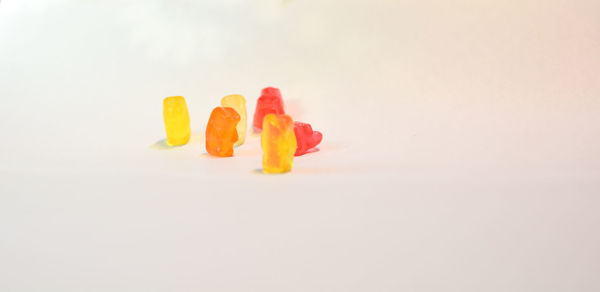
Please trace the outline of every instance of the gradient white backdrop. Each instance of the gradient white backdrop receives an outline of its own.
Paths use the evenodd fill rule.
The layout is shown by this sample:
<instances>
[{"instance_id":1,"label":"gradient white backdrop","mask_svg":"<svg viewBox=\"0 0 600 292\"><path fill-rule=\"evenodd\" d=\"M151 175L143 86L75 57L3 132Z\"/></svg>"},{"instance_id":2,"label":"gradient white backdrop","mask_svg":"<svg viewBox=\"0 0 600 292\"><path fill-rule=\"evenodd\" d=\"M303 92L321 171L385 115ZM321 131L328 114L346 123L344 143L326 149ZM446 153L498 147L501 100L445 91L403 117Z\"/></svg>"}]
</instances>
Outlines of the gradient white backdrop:
<instances>
[{"instance_id":1,"label":"gradient white backdrop","mask_svg":"<svg viewBox=\"0 0 600 292\"><path fill-rule=\"evenodd\" d=\"M0 291L600 291L600 1L499 1L413 1L258 0L199 1L1 0L0 5L0 129L4 140L0 145ZM261 87L276 86L282 90L288 112L325 134L319 152L296 158L293 173L271 176L261 174L261 153L258 136L250 136L233 158L219 159L205 155L203 134L210 111L225 94L245 94L251 117ZM187 98L194 135L189 145L167 150L158 142L163 139L162 98L179 94Z\"/></svg>"}]
</instances>

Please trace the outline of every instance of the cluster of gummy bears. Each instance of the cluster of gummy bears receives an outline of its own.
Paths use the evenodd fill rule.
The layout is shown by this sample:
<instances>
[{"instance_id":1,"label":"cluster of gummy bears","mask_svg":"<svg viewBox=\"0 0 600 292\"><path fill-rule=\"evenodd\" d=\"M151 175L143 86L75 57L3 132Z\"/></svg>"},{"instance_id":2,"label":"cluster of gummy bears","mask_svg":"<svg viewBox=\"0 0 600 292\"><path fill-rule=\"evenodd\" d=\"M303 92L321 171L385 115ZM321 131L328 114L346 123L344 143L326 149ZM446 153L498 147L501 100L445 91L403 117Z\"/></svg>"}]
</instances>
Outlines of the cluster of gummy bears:
<instances>
[{"instance_id":1,"label":"cluster of gummy bears","mask_svg":"<svg viewBox=\"0 0 600 292\"><path fill-rule=\"evenodd\" d=\"M279 89L272 87L263 88L261 95L257 101L253 122L253 128L256 133L261 133L261 145L263 152L263 172L268 173L282 173L291 171L294 156L299 156L307 153L321 142L322 134L317 131L313 131L310 123L294 122L290 116L285 114L283 99ZM223 97L220 106L213 109L208 122L205 135L206 139L206 150L211 155L221 157L228 157L233 156L235 146L239 146L245 143L247 124L246 99L241 95L234 94ZM163 114L168 144L174 146L187 144L191 136L190 119L185 99L180 96L166 97L163 102Z\"/></svg>"}]
</instances>

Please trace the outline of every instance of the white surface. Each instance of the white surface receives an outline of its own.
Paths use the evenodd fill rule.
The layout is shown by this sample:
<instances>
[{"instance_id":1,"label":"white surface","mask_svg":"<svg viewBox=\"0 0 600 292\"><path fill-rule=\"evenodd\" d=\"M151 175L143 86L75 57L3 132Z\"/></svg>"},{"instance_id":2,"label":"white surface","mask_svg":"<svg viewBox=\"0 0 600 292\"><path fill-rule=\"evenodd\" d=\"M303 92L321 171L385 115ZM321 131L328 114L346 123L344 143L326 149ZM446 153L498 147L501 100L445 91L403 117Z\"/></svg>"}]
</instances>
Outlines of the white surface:
<instances>
[{"instance_id":1,"label":"white surface","mask_svg":"<svg viewBox=\"0 0 600 292\"><path fill-rule=\"evenodd\" d=\"M0 291L600 291L600 1L247 1L50 1L3 0L0 4L0 127L5 141L0 144ZM297 158L292 174L269 176L260 174L261 154L258 137L250 137L234 158L218 159L205 156L202 134L211 110L225 94L238 93L247 96L250 117L261 88L268 85L281 87L289 113L325 133L320 152ZM186 96L195 136L187 146L162 151L154 143L164 138L161 110L162 98L173 95Z\"/></svg>"}]
</instances>

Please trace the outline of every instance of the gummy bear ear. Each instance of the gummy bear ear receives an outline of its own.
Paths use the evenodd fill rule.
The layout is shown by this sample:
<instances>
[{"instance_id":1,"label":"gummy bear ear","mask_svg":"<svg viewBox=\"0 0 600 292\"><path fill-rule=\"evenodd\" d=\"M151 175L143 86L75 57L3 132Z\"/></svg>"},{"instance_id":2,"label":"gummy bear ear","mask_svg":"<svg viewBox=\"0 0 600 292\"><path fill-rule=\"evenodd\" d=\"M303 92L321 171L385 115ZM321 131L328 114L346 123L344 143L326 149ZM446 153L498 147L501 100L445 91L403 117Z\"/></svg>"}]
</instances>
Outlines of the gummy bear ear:
<instances>
[{"instance_id":1,"label":"gummy bear ear","mask_svg":"<svg viewBox=\"0 0 600 292\"><path fill-rule=\"evenodd\" d=\"M280 120L285 126L286 127L291 126L293 131L294 122L291 116L290 116L286 114L281 114L280 116L279 114Z\"/></svg>"},{"instance_id":2,"label":"gummy bear ear","mask_svg":"<svg viewBox=\"0 0 600 292\"><path fill-rule=\"evenodd\" d=\"M306 133L313 133L313 130L311 125L309 124L305 124L304 123L303 128Z\"/></svg>"},{"instance_id":3,"label":"gummy bear ear","mask_svg":"<svg viewBox=\"0 0 600 292\"><path fill-rule=\"evenodd\" d=\"M310 134L313 132L311 125L306 123L294 121L294 126L295 128L299 128L303 133Z\"/></svg>"},{"instance_id":4,"label":"gummy bear ear","mask_svg":"<svg viewBox=\"0 0 600 292\"><path fill-rule=\"evenodd\" d=\"M275 126L276 124L276 116L274 114L270 113L270 114L265 115L263 119L263 131L265 127L265 124L270 124L271 126Z\"/></svg>"},{"instance_id":5,"label":"gummy bear ear","mask_svg":"<svg viewBox=\"0 0 600 292\"><path fill-rule=\"evenodd\" d=\"M281 98L281 93L279 89L274 87L267 87L263 89L261 93L261 96L276 96Z\"/></svg>"}]
</instances>

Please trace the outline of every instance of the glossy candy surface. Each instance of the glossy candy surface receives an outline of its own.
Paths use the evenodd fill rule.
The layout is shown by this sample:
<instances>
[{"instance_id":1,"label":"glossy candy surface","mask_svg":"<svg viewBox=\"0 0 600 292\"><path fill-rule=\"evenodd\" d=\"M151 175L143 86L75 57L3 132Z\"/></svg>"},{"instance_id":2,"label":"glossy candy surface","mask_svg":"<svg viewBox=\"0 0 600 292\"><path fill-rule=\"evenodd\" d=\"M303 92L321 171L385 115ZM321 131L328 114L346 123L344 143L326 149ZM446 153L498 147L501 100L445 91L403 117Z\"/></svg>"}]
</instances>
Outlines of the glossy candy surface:
<instances>
[{"instance_id":1,"label":"glossy candy surface","mask_svg":"<svg viewBox=\"0 0 600 292\"><path fill-rule=\"evenodd\" d=\"M240 120L236 127L238 136L238 140L235 142L234 146L238 146L243 144L245 142L247 125L247 117L246 102L245 98L241 95L233 94L235 95L230 95L226 96L221 99L221 106L226 107L230 107L234 109L240 116Z\"/></svg>"},{"instance_id":2,"label":"glossy candy surface","mask_svg":"<svg viewBox=\"0 0 600 292\"><path fill-rule=\"evenodd\" d=\"M240 120L240 116L232 107L216 107L212 112L209 119L206 130L206 149L208 153L214 156L224 157L233 156L233 145L238 140L238 136L236 128L237 125Z\"/></svg>"},{"instance_id":3,"label":"glossy candy surface","mask_svg":"<svg viewBox=\"0 0 600 292\"><path fill-rule=\"evenodd\" d=\"M307 123L298 122L294 122L294 130L297 142L297 148L294 156L299 156L305 154L310 150L315 147L321 142L322 138L322 133L318 131L313 131L311 125Z\"/></svg>"},{"instance_id":4,"label":"glossy candy surface","mask_svg":"<svg viewBox=\"0 0 600 292\"><path fill-rule=\"evenodd\" d=\"M271 113L276 114L284 114L284 108L282 96L279 89L272 87L268 87L263 89L259 98L258 98L254 115L253 126L255 132L261 132L263 124L263 120L266 115Z\"/></svg>"},{"instance_id":5,"label":"glossy candy surface","mask_svg":"<svg viewBox=\"0 0 600 292\"><path fill-rule=\"evenodd\" d=\"M263 130L261 136L261 144L263 151L263 171L266 173L282 173L290 171L292 168L294 154L297 146L294 131L294 124L292 119L289 115L281 114L283 115L268 114L264 117L263 126Z\"/></svg>"},{"instance_id":6,"label":"glossy candy surface","mask_svg":"<svg viewBox=\"0 0 600 292\"><path fill-rule=\"evenodd\" d=\"M183 145L189 141L191 134L189 114L185 100L182 96L171 96L173 97L168 97L163 100L163 115L167 139L167 144L172 146Z\"/></svg>"}]
</instances>

